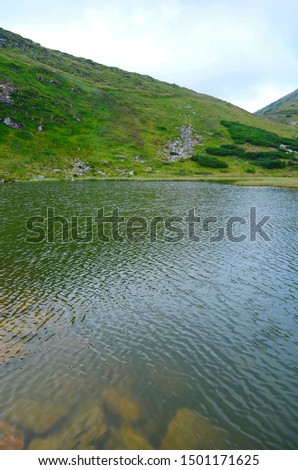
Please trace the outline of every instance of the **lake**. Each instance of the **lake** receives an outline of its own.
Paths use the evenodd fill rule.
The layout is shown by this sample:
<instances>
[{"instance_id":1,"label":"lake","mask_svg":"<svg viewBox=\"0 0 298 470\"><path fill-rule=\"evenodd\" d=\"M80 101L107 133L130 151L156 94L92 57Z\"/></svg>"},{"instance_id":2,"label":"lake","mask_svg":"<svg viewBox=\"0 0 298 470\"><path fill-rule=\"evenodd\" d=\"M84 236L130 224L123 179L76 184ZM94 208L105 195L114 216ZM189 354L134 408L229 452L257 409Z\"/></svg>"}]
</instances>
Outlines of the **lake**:
<instances>
[{"instance_id":1,"label":"lake","mask_svg":"<svg viewBox=\"0 0 298 470\"><path fill-rule=\"evenodd\" d=\"M297 359L298 355L297 270L297 191L270 187L239 187L215 184L188 182L77 181L22 183L1 186L1 239L0 390L0 448L1 444L1 426L6 429L7 441L1 445L36 449L40 448L115 449L133 448L295 449L298 441ZM114 227L109 221L114 210Z\"/></svg>"}]
</instances>

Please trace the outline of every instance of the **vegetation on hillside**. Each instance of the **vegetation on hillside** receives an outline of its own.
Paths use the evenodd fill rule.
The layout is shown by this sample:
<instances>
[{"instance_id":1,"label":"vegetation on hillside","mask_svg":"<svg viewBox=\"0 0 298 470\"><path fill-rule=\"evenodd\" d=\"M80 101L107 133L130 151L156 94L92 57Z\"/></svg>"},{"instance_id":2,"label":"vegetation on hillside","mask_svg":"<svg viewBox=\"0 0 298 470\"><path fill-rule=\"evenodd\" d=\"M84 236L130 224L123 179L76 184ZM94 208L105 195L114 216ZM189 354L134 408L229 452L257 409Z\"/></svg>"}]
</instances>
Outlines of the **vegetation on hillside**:
<instances>
[{"instance_id":1,"label":"vegetation on hillside","mask_svg":"<svg viewBox=\"0 0 298 470\"><path fill-rule=\"evenodd\" d=\"M40 178L109 177L176 177L195 176L206 168L206 149L222 146L244 147L243 152L255 151L254 145L264 145L263 151L279 143L286 145L297 140L297 134L293 126L285 126L251 114L223 101L145 76L98 64L93 61L50 50L10 32L0 29L0 180ZM251 169L251 163L234 152L232 147L220 166L208 164L214 175L228 172L231 176L245 173ZM296 170L295 165L275 170L255 168L257 175L275 174L292 175ZM254 144L251 136L257 136L262 139L262 143ZM196 161L190 158L194 154L199 155ZM246 138L249 129L250 138Z\"/></svg>"},{"instance_id":2,"label":"vegetation on hillside","mask_svg":"<svg viewBox=\"0 0 298 470\"><path fill-rule=\"evenodd\" d=\"M275 121L279 122L286 123L292 126L298 126L298 88L296 90L263 108L255 113L258 115L263 116Z\"/></svg>"}]
</instances>

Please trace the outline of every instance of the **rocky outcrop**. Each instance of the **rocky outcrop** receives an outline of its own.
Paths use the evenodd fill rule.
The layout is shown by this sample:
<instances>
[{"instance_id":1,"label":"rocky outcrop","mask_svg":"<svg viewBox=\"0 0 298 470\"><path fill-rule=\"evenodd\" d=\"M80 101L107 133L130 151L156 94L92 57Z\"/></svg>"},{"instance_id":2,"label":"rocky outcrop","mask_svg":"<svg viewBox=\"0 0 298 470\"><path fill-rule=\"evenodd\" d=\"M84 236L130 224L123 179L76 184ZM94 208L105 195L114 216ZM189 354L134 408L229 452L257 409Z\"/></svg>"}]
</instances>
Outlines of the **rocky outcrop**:
<instances>
[{"instance_id":1,"label":"rocky outcrop","mask_svg":"<svg viewBox=\"0 0 298 470\"><path fill-rule=\"evenodd\" d=\"M77 176L83 175L90 172L91 170L91 168L85 162L81 161L77 158L75 160L74 158L74 163L72 173L75 175L79 175Z\"/></svg>"},{"instance_id":2,"label":"rocky outcrop","mask_svg":"<svg viewBox=\"0 0 298 470\"><path fill-rule=\"evenodd\" d=\"M189 125L180 126L178 129L180 133L180 137L174 140L169 140L166 145L161 151L160 153L165 161L171 162L175 162L181 159L187 159L192 156L197 145L202 145L205 139L201 136L195 133L191 124Z\"/></svg>"}]
</instances>

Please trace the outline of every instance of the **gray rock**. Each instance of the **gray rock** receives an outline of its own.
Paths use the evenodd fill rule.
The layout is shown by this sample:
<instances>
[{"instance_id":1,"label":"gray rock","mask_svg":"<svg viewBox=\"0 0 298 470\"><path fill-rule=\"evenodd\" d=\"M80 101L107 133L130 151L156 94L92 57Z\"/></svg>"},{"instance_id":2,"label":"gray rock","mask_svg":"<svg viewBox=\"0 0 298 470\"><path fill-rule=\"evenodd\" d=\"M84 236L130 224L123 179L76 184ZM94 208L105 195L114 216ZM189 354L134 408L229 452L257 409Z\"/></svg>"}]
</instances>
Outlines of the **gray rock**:
<instances>
[{"instance_id":1,"label":"gray rock","mask_svg":"<svg viewBox=\"0 0 298 470\"><path fill-rule=\"evenodd\" d=\"M4 83L0 83L0 102L8 104L12 104L13 102L11 95L14 91L14 89L13 87L9 85Z\"/></svg>"},{"instance_id":2,"label":"gray rock","mask_svg":"<svg viewBox=\"0 0 298 470\"><path fill-rule=\"evenodd\" d=\"M23 128L24 126L24 124L18 121L14 120L9 117L6 117L3 122L7 126L14 129Z\"/></svg>"},{"instance_id":3,"label":"gray rock","mask_svg":"<svg viewBox=\"0 0 298 470\"><path fill-rule=\"evenodd\" d=\"M201 135L195 134L192 125L180 126L178 129L181 136L173 141L168 141L164 148L160 152L164 160L170 162L175 162L181 159L187 159L191 157L197 145L202 145L205 139Z\"/></svg>"},{"instance_id":4,"label":"gray rock","mask_svg":"<svg viewBox=\"0 0 298 470\"><path fill-rule=\"evenodd\" d=\"M74 161L73 174L80 175L86 174L87 173L91 171L91 169L87 164L86 162L80 161L80 160L76 158Z\"/></svg>"},{"instance_id":5,"label":"gray rock","mask_svg":"<svg viewBox=\"0 0 298 470\"><path fill-rule=\"evenodd\" d=\"M135 155L135 161L139 163L145 163L145 159L144 161L138 154L136 157Z\"/></svg>"}]
</instances>

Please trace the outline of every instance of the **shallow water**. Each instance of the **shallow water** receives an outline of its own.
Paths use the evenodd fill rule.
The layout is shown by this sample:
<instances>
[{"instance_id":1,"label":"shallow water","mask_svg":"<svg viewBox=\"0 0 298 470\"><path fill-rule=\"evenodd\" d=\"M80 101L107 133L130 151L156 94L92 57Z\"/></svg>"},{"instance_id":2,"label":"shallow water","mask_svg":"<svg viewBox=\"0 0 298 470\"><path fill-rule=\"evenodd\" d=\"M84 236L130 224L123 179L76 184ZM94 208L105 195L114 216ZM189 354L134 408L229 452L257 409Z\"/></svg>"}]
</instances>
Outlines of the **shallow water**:
<instances>
[{"instance_id":1,"label":"shallow water","mask_svg":"<svg viewBox=\"0 0 298 470\"><path fill-rule=\"evenodd\" d=\"M2 279L0 327L0 419L20 429L24 436L24 446L29 447L38 439L50 439L71 428L71 423L89 407L103 413L104 431L96 434L91 423L87 441L63 445L87 446L86 442L97 448L113 448L122 444L118 433L135 433L156 449L160 447L171 421L179 410L187 408L200 415L215 430L224 434L224 447L232 449L291 449L298 446L297 360L298 355L297 274L297 191L274 188L241 188L213 184L181 182L59 182L19 183L1 186L1 275ZM201 218L218 217L218 226L225 227L229 217L236 216L249 220L249 207L256 207L258 220L265 215L271 216L264 229L272 241L265 241L258 235L256 241L233 242L225 236L223 240L211 243L201 224L196 225L201 242L190 241L187 235L177 243L164 242L160 225L157 240L103 242L96 238L91 242L62 242L60 228L56 225L57 236L54 243L26 243L26 218L36 215L46 216L47 207L54 207L57 215L79 216L83 234L83 216L94 216L97 208L104 208L107 215L115 208L126 217L141 216L150 221L154 217L185 217L192 207ZM29 423L26 416L41 416L43 407L58 407L49 413L58 417L52 425L43 425L38 418ZM248 225L237 224L235 233L249 235ZM131 410L132 415L123 415L118 396L126 398L123 408ZM220 446L215 436L212 446Z\"/></svg>"}]
</instances>

